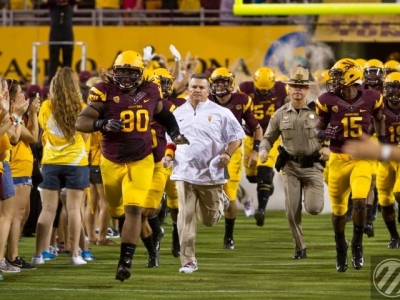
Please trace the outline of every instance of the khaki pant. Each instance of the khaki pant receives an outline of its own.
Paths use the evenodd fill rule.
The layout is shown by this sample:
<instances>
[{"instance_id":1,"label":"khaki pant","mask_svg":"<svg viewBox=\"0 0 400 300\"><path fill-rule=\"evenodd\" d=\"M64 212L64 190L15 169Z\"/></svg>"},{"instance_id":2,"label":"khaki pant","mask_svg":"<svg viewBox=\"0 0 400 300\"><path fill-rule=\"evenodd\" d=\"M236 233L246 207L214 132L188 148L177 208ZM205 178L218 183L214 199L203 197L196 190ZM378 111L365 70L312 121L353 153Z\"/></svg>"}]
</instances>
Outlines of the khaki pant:
<instances>
[{"instance_id":1,"label":"khaki pant","mask_svg":"<svg viewBox=\"0 0 400 300\"><path fill-rule=\"evenodd\" d=\"M319 163L314 163L314 167L310 168L301 168L301 165L292 161L288 161L282 172L282 176L285 193L285 200L286 214L294 241L295 251L303 250L306 246L303 236L301 216L302 208L302 196L304 193L304 205L305 211L313 215L317 215L323 210L324 204L323 168Z\"/></svg>"},{"instance_id":2,"label":"khaki pant","mask_svg":"<svg viewBox=\"0 0 400 300\"><path fill-rule=\"evenodd\" d=\"M177 181L176 186L178 193L179 208L178 221L177 223L180 243L180 258L182 266L186 265L189 262L196 262L195 253L196 221L196 213L197 213L202 223L207 226L214 226L221 218L223 210L223 202L222 185L196 185L181 181Z\"/></svg>"}]
</instances>

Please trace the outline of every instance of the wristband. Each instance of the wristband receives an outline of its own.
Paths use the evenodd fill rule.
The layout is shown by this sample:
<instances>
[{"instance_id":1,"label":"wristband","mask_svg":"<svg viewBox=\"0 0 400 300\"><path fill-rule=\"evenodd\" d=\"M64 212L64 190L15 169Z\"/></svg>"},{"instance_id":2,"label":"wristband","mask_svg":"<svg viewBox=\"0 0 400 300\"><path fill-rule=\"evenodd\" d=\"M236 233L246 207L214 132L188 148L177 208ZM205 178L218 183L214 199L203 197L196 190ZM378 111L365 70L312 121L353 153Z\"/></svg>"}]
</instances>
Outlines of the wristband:
<instances>
[{"instance_id":1,"label":"wristband","mask_svg":"<svg viewBox=\"0 0 400 300\"><path fill-rule=\"evenodd\" d=\"M392 149L391 145L385 144L387 145L383 145L381 149L380 160L383 161L388 161L390 157L392 150Z\"/></svg>"},{"instance_id":2,"label":"wristband","mask_svg":"<svg viewBox=\"0 0 400 300\"><path fill-rule=\"evenodd\" d=\"M173 144L167 144L165 154L166 157L167 155L172 157L173 160L175 156L175 154L176 146Z\"/></svg>"},{"instance_id":3,"label":"wristband","mask_svg":"<svg viewBox=\"0 0 400 300\"><path fill-rule=\"evenodd\" d=\"M22 121L18 119L15 119L14 124L15 125L22 125Z\"/></svg>"},{"instance_id":4,"label":"wristband","mask_svg":"<svg viewBox=\"0 0 400 300\"><path fill-rule=\"evenodd\" d=\"M254 140L253 145L253 149L251 150L254 150L258 152L259 150L260 145L261 141L259 140Z\"/></svg>"},{"instance_id":5,"label":"wristband","mask_svg":"<svg viewBox=\"0 0 400 300\"><path fill-rule=\"evenodd\" d=\"M93 127L94 131L102 131L104 126L107 122L107 120L103 119L96 119L94 120L93 121Z\"/></svg>"}]
</instances>

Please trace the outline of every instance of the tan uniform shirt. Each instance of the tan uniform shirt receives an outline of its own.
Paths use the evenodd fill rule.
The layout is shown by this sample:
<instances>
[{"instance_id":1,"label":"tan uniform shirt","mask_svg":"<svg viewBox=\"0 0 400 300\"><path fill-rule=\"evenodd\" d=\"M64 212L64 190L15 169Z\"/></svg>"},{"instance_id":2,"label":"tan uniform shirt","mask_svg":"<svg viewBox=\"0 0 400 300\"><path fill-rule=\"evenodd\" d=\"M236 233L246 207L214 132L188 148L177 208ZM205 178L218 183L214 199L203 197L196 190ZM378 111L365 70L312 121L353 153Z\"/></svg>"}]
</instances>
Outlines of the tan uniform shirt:
<instances>
[{"instance_id":1,"label":"tan uniform shirt","mask_svg":"<svg viewBox=\"0 0 400 300\"><path fill-rule=\"evenodd\" d=\"M260 151L265 150L269 152L276 140L282 135L282 145L290 155L297 156L311 155L311 154L320 149L321 145L315 134L314 129L318 120L316 113L306 105L297 112L289 102L284 105L279 109L275 113L271 119L263 138L263 140L260 146Z\"/></svg>"}]
</instances>

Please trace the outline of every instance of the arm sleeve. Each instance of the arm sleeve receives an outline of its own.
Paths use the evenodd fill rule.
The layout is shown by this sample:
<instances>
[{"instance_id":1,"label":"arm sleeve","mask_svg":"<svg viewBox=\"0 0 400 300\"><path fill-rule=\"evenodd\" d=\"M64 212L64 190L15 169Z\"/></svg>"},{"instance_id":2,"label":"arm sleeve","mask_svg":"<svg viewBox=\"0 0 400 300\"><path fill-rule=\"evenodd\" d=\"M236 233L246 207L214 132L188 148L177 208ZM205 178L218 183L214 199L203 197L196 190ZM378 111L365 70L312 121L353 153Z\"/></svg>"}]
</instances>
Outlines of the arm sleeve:
<instances>
[{"instance_id":1,"label":"arm sleeve","mask_svg":"<svg viewBox=\"0 0 400 300\"><path fill-rule=\"evenodd\" d=\"M178 125L174 115L163 105L163 106L162 110L158 113L154 115L154 119L161 125L164 127L168 135L172 138L180 134L179 126Z\"/></svg>"}]
</instances>

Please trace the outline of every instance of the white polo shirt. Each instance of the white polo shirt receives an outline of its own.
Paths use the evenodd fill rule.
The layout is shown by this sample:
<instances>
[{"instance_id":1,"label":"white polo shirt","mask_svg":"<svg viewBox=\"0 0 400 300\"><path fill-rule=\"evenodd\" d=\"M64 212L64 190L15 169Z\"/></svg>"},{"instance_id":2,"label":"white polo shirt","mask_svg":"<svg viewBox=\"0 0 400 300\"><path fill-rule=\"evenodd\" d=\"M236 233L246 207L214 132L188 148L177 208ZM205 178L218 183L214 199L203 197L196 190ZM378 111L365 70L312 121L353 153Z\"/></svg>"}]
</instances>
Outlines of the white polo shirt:
<instances>
[{"instance_id":1,"label":"white polo shirt","mask_svg":"<svg viewBox=\"0 0 400 300\"><path fill-rule=\"evenodd\" d=\"M182 180L193 184L206 185L210 185L223 184L227 182L226 170L217 165L219 155L223 153L230 142L244 139L245 135L244 131L239 123L230 110L219 105L209 100L198 104L195 110L188 101L173 112L180 128L180 132L189 140L190 145L178 145L175 154L175 159L173 162L173 172L170 180Z\"/></svg>"}]
</instances>

